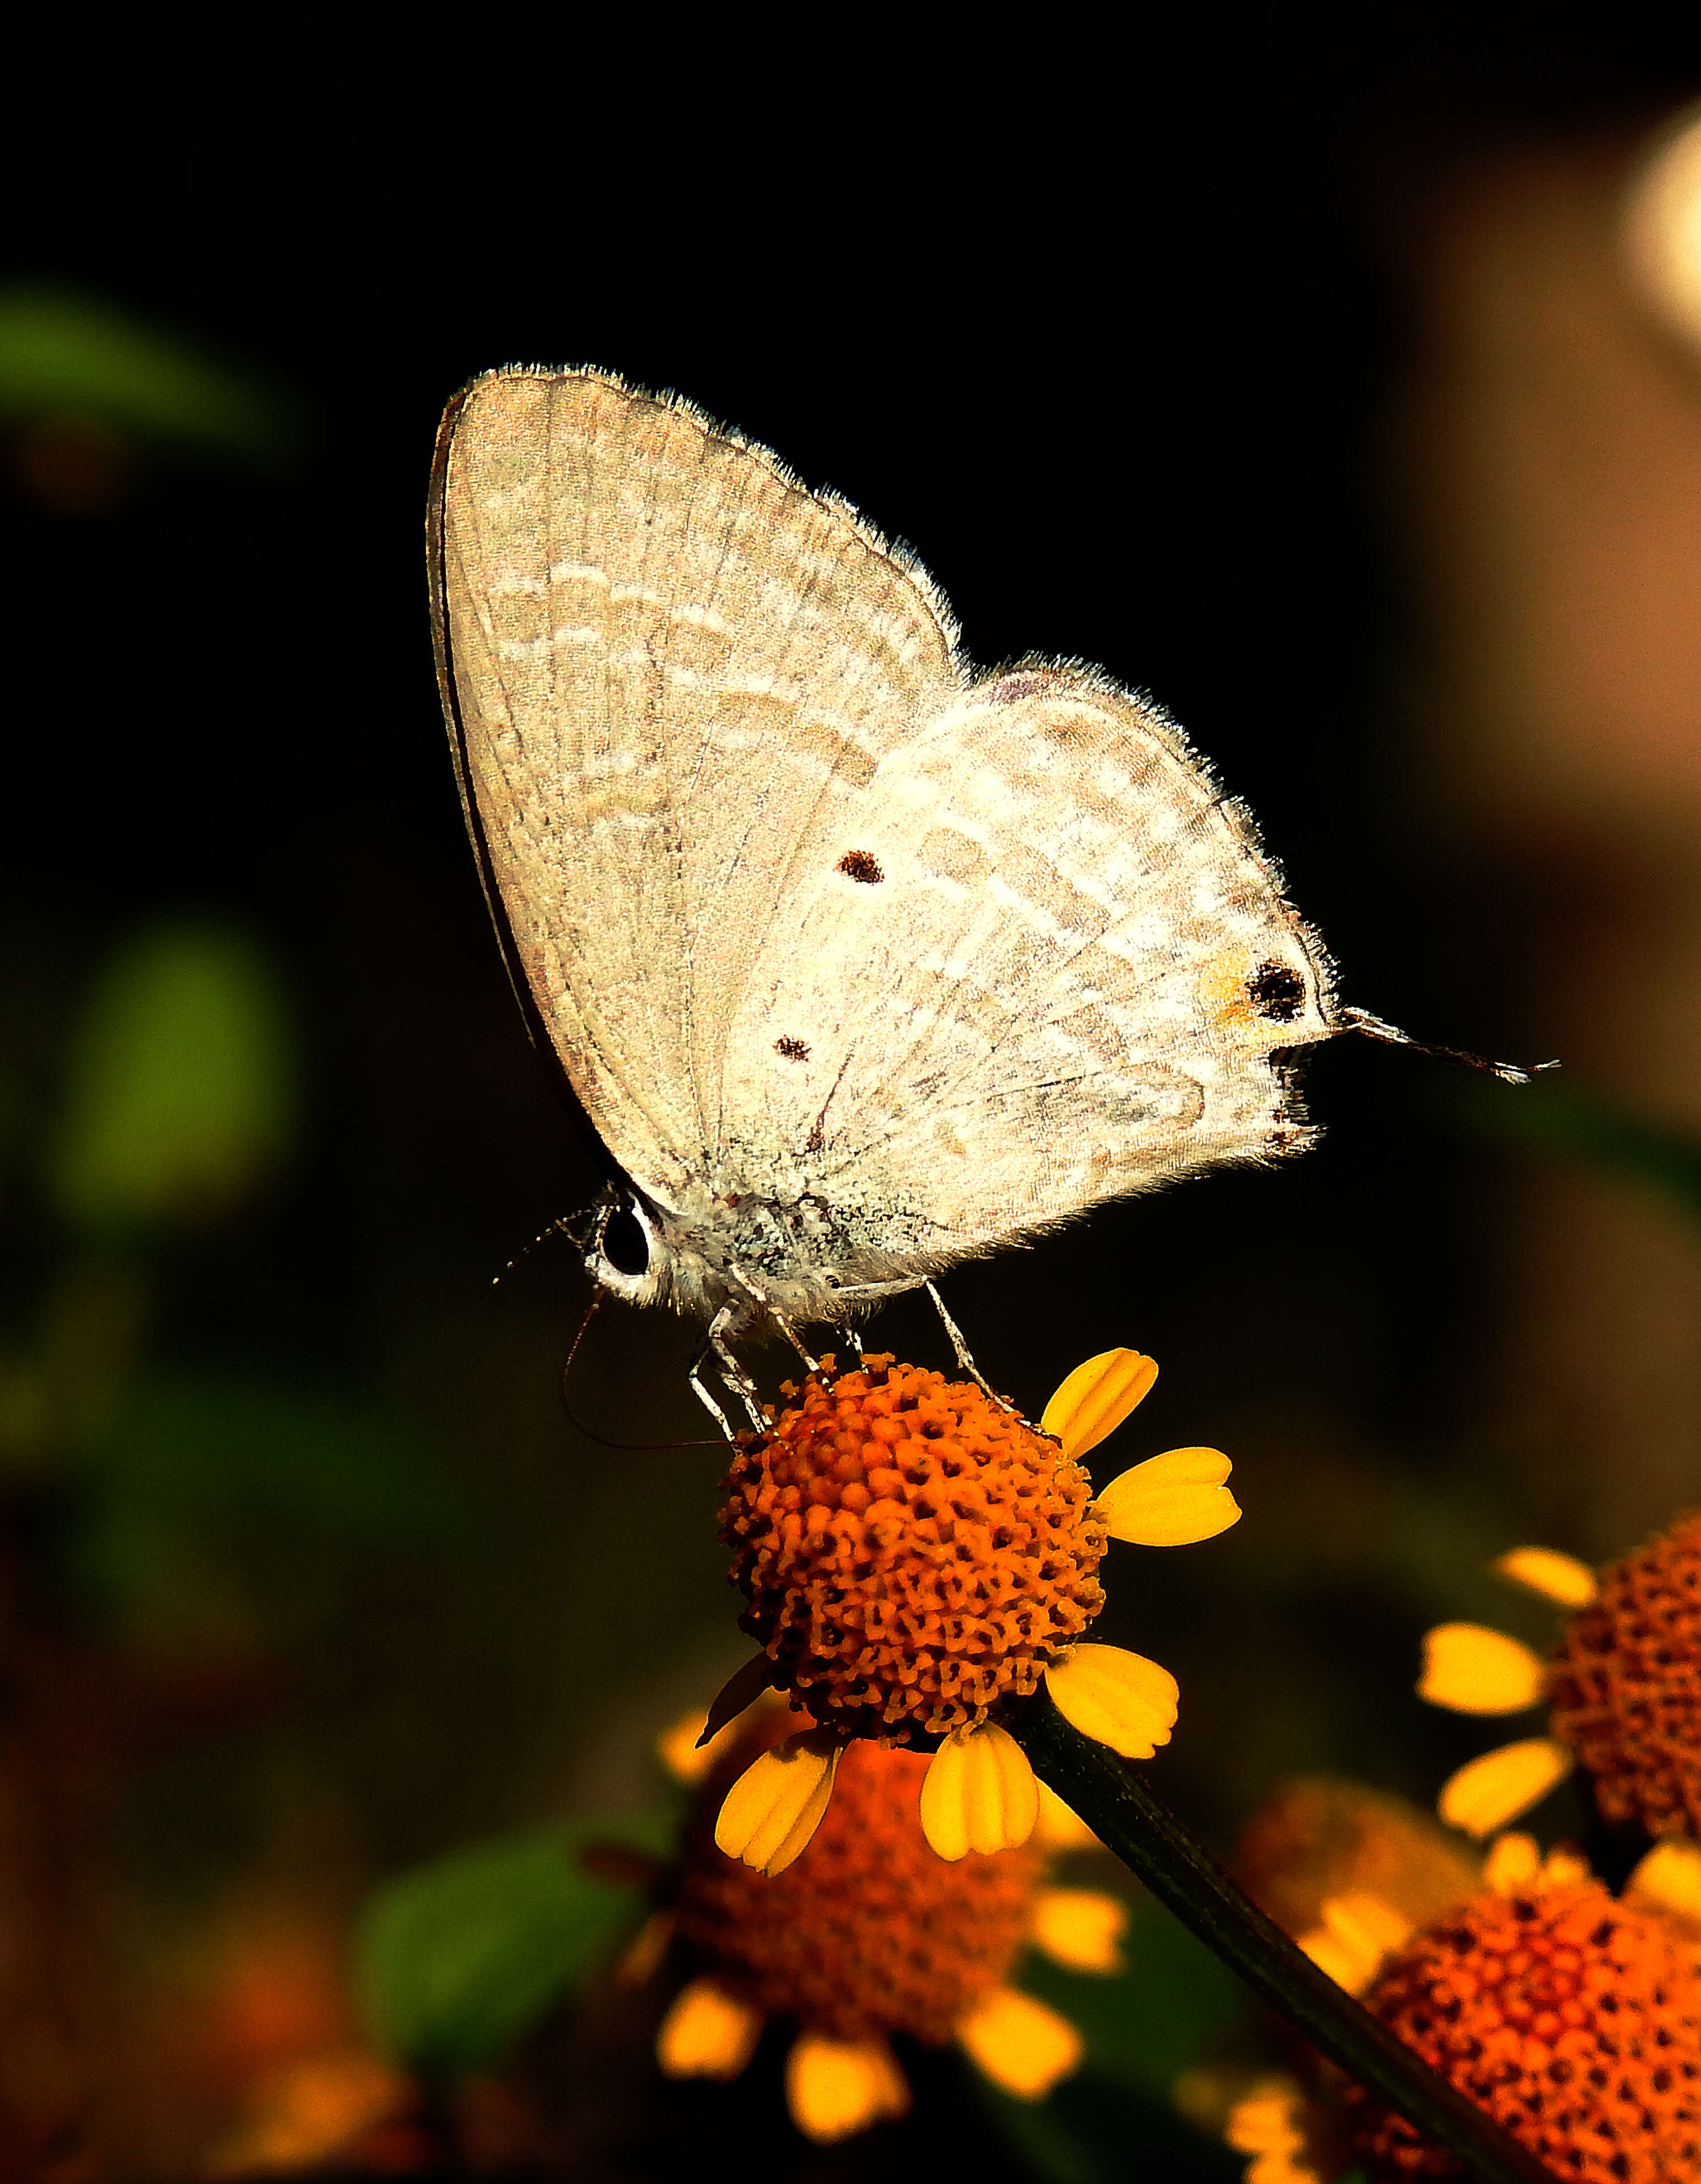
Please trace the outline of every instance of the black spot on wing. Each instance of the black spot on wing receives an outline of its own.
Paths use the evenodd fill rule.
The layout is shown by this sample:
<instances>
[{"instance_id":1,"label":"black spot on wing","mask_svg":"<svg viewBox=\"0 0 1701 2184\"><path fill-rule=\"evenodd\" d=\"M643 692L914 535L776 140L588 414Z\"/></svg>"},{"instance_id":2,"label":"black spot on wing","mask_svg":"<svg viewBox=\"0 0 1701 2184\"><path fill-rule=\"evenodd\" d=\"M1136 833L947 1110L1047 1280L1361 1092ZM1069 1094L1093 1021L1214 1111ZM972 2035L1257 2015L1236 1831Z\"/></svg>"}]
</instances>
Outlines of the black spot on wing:
<instances>
[{"instance_id":1,"label":"black spot on wing","mask_svg":"<svg viewBox=\"0 0 1701 2184\"><path fill-rule=\"evenodd\" d=\"M877 859L868 851L855 849L847 851L839 862L837 869L853 880L867 884L878 884L884 879L884 874Z\"/></svg>"},{"instance_id":2,"label":"black spot on wing","mask_svg":"<svg viewBox=\"0 0 1701 2184\"><path fill-rule=\"evenodd\" d=\"M1291 967L1272 961L1261 966L1247 982L1247 994L1258 1013L1275 1022L1290 1022L1302 1011L1305 999L1304 980Z\"/></svg>"}]
</instances>

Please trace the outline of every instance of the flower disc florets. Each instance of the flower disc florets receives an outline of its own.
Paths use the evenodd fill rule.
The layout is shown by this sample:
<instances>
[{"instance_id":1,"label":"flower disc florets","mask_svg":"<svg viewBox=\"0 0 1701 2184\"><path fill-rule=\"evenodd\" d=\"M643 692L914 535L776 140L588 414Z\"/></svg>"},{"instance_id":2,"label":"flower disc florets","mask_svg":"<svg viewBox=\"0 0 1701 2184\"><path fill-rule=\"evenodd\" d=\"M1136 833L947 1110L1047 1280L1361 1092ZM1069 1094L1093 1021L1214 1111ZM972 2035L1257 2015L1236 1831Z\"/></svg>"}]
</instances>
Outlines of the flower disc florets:
<instances>
[{"instance_id":1,"label":"flower disc florets","mask_svg":"<svg viewBox=\"0 0 1701 2184\"><path fill-rule=\"evenodd\" d=\"M1044 1672L1096 1616L1104 1597L1095 1574L1106 1550L1107 1527L1086 1515L1093 1490L1080 1465L973 1384L873 1356L858 1370L831 1378L831 1361L784 1392L786 1406L768 1431L745 1441L727 1479L721 1537L735 1554L731 1574L750 1603L741 1626L765 1646L776 1678L834 1730L901 1744L979 1723L999 1697L1032 1693Z\"/></svg>"},{"instance_id":2,"label":"flower disc florets","mask_svg":"<svg viewBox=\"0 0 1701 2184\"><path fill-rule=\"evenodd\" d=\"M1369 2008L1560 2176L1581 2184L1690 2184L1701 2172L1701 1980L1659 1919L1631 1910L1591 1880L1564 1886L1481 1895L1418 1936L1386 1966L1364 1998ZM1458 2164L1357 2086L1349 2092L1355 2144L1374 2178L1458 2177Z\"/></svg>"},{"instance_id":3,"label":"flower disc florets","mask_svg":"<svg viewBox=\"0 0 1701 2184\"><path fill-rule=\"evenodd\" d=\"M1685 1830L1701 1836L1701 1513L1694 1514L1601 1573L1598 1596L1574 1618L1551 1667L1550 1720L1554 1736L1573 1750L1592 1778L1600 1810L1612 1822L1637 1821L1657 1836Z\"/></svg>"},{"instance_id":4,"label":"flower disc florets","mask_svg":"<svg viewBox=\"0 0 1701 2184\"><path fill-rule=\"evenodd\" d=\"M857 1743L845 1752L831 1805L804 1855L771 1879L720 1854L705 1830L688 1856L678 1909L678 1930L731 1993L759 2012L795 2018L815 2032L850 2043L901 2032L937 2045L948 2042L972 2006L1002 1984L1030 1932L1046 1854L1035 1845L946 1862L924 1840L917 1808L928 1762L924 1755Z\"/></svg>"}]
</instances>

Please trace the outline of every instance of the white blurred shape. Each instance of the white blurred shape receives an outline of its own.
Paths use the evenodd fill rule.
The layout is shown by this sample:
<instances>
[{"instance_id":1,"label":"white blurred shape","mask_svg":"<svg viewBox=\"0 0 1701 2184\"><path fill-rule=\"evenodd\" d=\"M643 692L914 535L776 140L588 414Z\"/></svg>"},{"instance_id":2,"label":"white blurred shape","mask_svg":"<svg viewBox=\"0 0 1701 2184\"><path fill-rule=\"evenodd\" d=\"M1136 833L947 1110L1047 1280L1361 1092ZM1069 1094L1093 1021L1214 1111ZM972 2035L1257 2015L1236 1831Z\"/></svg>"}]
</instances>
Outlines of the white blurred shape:
<instances>
[{"instance_id":1,"label":"white blurred shape","mask_svg":"<svg viewBox=\"0 0 1701 2184\"><path fill-rule=\"evenodd\" d=\"M1681 115L1667 131L1634 183L1626 209L1625 235L1626 254L1643 296L1670 328L1688 343L1701 349L1701 108L1693 108Z\"/></svg>"}]
</instances>

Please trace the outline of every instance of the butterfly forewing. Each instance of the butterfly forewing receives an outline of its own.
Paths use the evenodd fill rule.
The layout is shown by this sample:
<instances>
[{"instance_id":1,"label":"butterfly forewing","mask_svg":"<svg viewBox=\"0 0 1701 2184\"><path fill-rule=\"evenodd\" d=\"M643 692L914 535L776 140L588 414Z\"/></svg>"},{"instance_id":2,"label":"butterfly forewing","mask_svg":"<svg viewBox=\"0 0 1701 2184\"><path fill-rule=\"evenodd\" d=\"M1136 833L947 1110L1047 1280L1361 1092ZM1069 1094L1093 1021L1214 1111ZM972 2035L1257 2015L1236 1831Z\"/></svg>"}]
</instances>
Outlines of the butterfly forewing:
<instances>
[{"instance_id":1,"label":"butterfly forewing","mask_svg":"<svg viewBox=\"0 0 1701 2184\"><path fill-rule=\"evenodd\" d=\"M675 1201L715 1136L729 1025L808 858L801 845L871 778L882 752L961 685L945 614L932 592L844 510L802 492L770 458L719 434L686 407L633 396L599 375L502 373L475 383L455 417L443 466L441 590L466 775L512 942L549 1037L592 1120L622 1167L666 1202Z\"/></svg>"}]
</instances>

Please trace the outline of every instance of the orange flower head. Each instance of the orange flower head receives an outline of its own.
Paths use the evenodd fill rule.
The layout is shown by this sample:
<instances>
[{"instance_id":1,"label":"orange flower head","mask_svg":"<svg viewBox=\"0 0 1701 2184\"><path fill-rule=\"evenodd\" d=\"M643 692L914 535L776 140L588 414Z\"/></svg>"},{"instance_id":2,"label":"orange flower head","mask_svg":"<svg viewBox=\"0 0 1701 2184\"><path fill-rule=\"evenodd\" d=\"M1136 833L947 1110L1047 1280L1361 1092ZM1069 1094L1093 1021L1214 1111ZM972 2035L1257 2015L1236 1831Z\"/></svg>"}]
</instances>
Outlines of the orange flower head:
<instances>
[{"instance_id":1,"label":"orange flower head","mask_svg":"<svg viewBox=\"0 0 1701 2184\"><path fill-rule=\"evenodd\" d=\"M1037 1845L945 1861L928 1846L917 1809L927 1757L863 1741L845 1752L830 1807L805 1852L771 1879L716 1850L708 1828L699 1828L688 1854L678 1908L678 1930L724 1989L756 2011L789 2017L832 2041L858 2043L901 2032L936 2045L948 2042L976 2003L1001 1986L1031 1930L1047 1857Z\"/></svg>"},{"instance_id":2,"label":"orange flower head","mask_svg":"<svg viewBox=\"0 0 1701 2184\"><path fill-rule=\"evenodd\" d=\"M1549 1718L1553 1736L1574 1750L1592 1777L1600 1808L1609 1821L1637 1821L1656 1836L1686 1830L1701 1835L1701 1513L1694 1513L1602 1573L1598 1598L1575 1616L1552 1663Z\"/></svg>"},{"instance_id":3,"label":"orange flower head","mask_svg":"<svg viewBox=\"0 0 1701 2184\"><path fill-rule=\"evenodd\" d=\"M1100 1611L1103 1596L1096 1574L1107 1546L1107 1525L1087 1514L1093 1491L1081 1465L973 1384L874 1355L855 1371L833 1377L833 1360L783 1391L787 1404L768 1431L745 1439L726 1481L721 1537L733 1552L732 1577L750 1602L741 1626L764 1646L780 1687L790 1689L827 1729L901 1745L977 1725L1006 1694L1027 1695Z\"/></svg>"},{"instance_id":4,"label":"orange flower head","mask_svg":"<svg viewBox=\"0 0 1701 2184\"><path fill-rule=\"evenodd\" d=\"M1365 1997L1366 2005L1431 2065L1490 2114L1555 2171L1578 2184L1687 2184L1701 2173L1701 1978L1664 1921L1619 1903L1592 1879L1481 1894L1418 1935L1386 1964ZM1457 2177L1457 2164L1397 2114L1356 2086L1347 2094L1356 2148L1377 2180Z\"/></svg>"}]
</instances>

